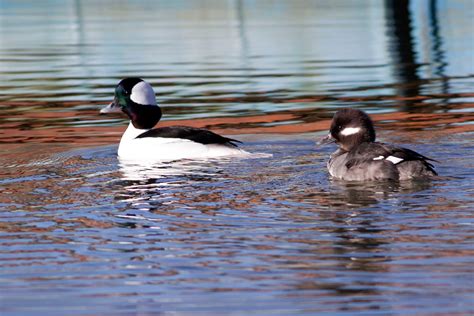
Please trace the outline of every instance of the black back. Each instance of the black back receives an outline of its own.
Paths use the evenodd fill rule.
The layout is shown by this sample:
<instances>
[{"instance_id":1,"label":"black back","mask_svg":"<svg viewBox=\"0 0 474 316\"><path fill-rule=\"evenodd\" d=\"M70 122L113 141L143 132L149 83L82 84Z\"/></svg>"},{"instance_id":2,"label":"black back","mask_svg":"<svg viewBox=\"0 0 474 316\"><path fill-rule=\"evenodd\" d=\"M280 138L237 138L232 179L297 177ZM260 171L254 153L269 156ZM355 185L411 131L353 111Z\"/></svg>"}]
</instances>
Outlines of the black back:
<instances>
[{"instance_id":1,"label":"black back","mask_svg":"<svg viewBox=\"0 0 474 316\"><path fill-rule=\"evenodd\" d=\"M168 127L164 127L153 129L143 133L136 137L137 138L157 137L166 138L178 138L190 140L198 143L205 144L227 144L236 147L238 146L234 143L241 143L240 141L222 136L205 129L191 127L185 126L172 126Z\"/></svg>"}]
</instances>

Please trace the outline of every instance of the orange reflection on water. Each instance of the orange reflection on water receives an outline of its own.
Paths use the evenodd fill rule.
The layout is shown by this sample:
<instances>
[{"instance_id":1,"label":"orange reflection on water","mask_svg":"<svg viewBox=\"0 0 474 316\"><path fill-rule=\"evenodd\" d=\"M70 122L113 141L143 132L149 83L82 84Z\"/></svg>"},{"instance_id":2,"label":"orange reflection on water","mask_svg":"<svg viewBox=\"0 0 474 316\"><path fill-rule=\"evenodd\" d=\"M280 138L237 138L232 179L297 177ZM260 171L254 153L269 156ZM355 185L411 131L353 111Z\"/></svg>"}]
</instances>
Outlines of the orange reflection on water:
<instances>
[{"instance_id":1,"label":"orange reflection on water","mask_svg":"<svg viewBox=\"0 0 474 316\"><path fill-rule=\"evenodd\" d=\"M0 107L6 109L0 116L0 143L43 143L76 144L87 146L93 146L117 143L127 124L126 116L99 116L97 107L82 109L75 109L81 102L74 101L70 102L54 103L54 107L43 102L37 102L33 104L22 102L0 104ZM213 117L178 120L165 120L161 121L158 126L184 125L211 129L218 133L229 135L244 134L251 134L256 136L262 134L281 134L308 133L324 131L329 128L332 115L337 109L322 106L315 102L313 107L301 109L273 111L265 114ZM441 107L437 106L432 109L423 103L414 103L409 111L401 109L386 113L375 113L370 115L377 124L384 129L400 134L416 131L421 138L433 136L437 137L448 134L474 131L474 114L472 110L474 103L458 102L449 105L446 111L440 111ZM277 103L317 101L321 96L305 96L304 99L279 99ZM370 102L374 97L354 98L340 97L340 102ZM415 98L419 102L426 100L426 95ZM467 98L472 96L472 94L454 96ZM406 102L407 98L399 97ZM213 98L212 102L220 102Z\"/></svg>"}]
</instances>

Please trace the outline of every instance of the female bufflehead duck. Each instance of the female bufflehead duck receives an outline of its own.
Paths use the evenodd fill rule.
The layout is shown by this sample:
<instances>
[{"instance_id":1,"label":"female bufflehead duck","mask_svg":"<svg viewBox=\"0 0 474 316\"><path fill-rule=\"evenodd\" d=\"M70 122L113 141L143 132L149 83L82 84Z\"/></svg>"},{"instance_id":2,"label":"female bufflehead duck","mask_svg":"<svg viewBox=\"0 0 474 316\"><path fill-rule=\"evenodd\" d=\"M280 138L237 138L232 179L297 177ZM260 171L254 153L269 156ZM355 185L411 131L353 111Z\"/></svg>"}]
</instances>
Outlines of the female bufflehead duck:
<instances>
[{"instance_id":1,"label":"female bufflehead duck","mask_svg":"<svg viewBox=\"0 0 474 316\"><path fill-rule=\"evenodd\" d=\"M372 121L368 115L360 110L347 108L339 111L334 115L330 129L329 135L319 142L323 144L335 141L339 146L338 150L331 155L327 165L330 174L335 178L346 180L360 181L375 180L405 180L422 177L429 177L438 175L429 161L436 161L409 149L404 148L378 142L375 142L375 132Z\"/></svg>"},{"instance_id":2,"label":"female bufflehead duck","mask_svg":"<svg viewBox=\"0 0 474 316\"><path fill-rule=\"evenodd\" d=\"M115 97L112 103L100 111L100 113L123 112L131 119L128 127L121 139L118 150L118 156L123 159L156 160L168 160L189 159L247 155L248 153L238 148L236 143L241 143L234 139L224 137L204 129L184 126L177 126L153 128L159 121L162 115L160 107L157 105L154 91L150 84L139 78L125 78L119 82L115 89Z\"/></svg>"}]
</instances>

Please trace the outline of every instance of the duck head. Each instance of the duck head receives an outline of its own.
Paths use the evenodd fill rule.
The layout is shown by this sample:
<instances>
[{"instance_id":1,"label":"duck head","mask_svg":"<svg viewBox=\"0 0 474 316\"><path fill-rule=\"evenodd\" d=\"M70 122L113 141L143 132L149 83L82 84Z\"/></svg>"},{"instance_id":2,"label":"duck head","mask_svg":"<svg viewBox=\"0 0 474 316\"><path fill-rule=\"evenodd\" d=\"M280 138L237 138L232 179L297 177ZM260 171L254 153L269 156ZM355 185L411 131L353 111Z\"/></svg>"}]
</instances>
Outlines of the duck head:
<instances>
[{"instance_id":1,"label":"duck head","mask_svg":"<svg viewBox=\"0 0 474 316\"><path fill-rule=\"evenodd\" d=\"M140 78L133 77L129 78L125 78L118 83L115 89L115 96L113 101L106 107L100 110L101 114L107 113L122 112L126 114L130 119L135 128L140 129L150 129L154 127L161 118L162 114L160 107L157 105L154 91L150 84Z\"/></svg>"},{"instance_id":2,"label":"duck head","mask_svg":"<svg viewBox=\"0 0 474 316\"><path fill-rule=\"evenodd\" d=\"M362 143L367 142L374 142L376 137L375 130L371 119L366 113L357 109L348 108L337 111L333 118L329 134L318 143L325 144L333 142L337 143L341 149L348 151Z\"/></svg>"}]
</instances>

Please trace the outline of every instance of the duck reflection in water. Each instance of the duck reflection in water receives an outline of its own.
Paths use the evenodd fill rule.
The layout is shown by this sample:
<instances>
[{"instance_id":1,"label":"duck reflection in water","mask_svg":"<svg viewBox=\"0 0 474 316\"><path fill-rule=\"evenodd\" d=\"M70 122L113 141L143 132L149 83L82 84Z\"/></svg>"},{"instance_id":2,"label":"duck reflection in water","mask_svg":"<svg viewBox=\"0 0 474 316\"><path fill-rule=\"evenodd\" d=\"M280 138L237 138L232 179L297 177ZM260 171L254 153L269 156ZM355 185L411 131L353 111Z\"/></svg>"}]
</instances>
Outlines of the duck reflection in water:
<instances>
[{"instance_id":1,"label":"duck reflection in water","mask_svg":"<svg viewBox=\"0 0 474 316\"><path fill-rule=\"evenodd\" d=\"M406 194L419 192L428 189L432 186L432 181L426 179L396 182L387 180L388 181L370 182L350 182L342 180L334 179L330 181L329 191L331 192L331 200L328 200L328 204L337 209L341 208L342 209L374 206L385 200L389 200L400 193Z\"/></svg>"},{"instance_id":2,"label":"duck reflection in water","mask_svg":"<svg viewBox=\"0 0 474 316\"><path fill-rule=\"evenodd\" d=\"M235 157L227 159L180 160L171 162L140 163L127 160L119 160L119 167L121 175L121 180L115 183L116 198L122 202L133 203L127 208L136 209L138 205L141 210L147 210L151 212L162 212L166 210L174 211L176 207L186 209L195 203L206 203L210 205L219 205L230 199L219 195L217 191L230 192L229 187L225 185L231 180L227 167L231 160L235 161ZM199 211L206 208L198 207Z\"/></svg>"},{"instance_id":3,"label":"duck reflection in water","mask_svg":"<svg viewBox=\"0 0 474 316\"><path fill-rule=\"evenodd\" d=\"M131 181L152 181L160 179L167 180L165 179L171 180L180 177L190 180L201 178L217 177L223 170L212 160L184 160L174 161L152 162L136 162L128 160L119 159L119 166L122 176L122 180Z\"/></svg>"}]
</instances>

